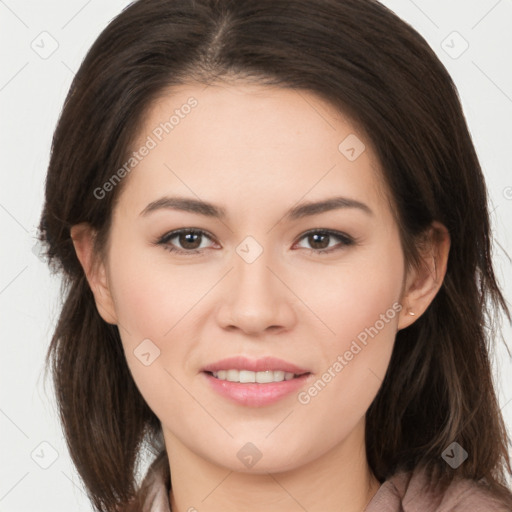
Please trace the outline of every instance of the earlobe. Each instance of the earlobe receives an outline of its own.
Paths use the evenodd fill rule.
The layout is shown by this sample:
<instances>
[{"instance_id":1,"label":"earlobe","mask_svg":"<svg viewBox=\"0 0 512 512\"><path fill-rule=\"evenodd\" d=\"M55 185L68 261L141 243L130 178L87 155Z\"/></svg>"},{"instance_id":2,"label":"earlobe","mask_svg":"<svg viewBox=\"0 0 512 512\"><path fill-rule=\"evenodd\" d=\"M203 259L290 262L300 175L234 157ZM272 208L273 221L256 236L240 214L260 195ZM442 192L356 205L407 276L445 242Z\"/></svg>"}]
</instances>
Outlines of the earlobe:
<instances>
[{"instance_id":1,"label":"earlobe","mask_svg":"<svg viewBox=\"0 0 512 512\"><path fill-rule=\"evenodd\" d=\"M96 306L100 315L106 323L117 324L117 318L111 293L105 266L94 251L95 231L88 223L82 223L72 226L70 231L75 251L83 269L85 275L95 299Z\"/></svg>"},{"instance_id":2,"label":"earlobe","mask_svg":"<svg viewBox=\"0 0 512 512\"><path fill-rule=\"evenodd\" d=\"M446 273L450 246L450 237L447 228L437 221L432 223L427 234L427 239L422 249L422 263L419 268L412 269L407 278L402 300L403 308L399 319L398 330L402 329L412 324L423 314L435 297L442 285Z\"/></svg>"}]
</instances>

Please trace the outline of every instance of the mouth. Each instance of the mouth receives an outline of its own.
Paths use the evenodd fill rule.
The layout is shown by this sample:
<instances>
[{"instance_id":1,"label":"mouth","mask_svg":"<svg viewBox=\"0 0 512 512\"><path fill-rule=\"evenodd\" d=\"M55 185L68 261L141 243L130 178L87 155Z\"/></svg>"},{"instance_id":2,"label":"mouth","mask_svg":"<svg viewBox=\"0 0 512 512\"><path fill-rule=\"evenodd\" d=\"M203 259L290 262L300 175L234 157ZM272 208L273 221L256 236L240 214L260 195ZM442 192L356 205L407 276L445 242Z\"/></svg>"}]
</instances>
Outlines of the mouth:
<instances>
[{"instance_id":1,"label":"mouth","mask_svg":"<svg viewBox=\"0 0 512 512\"><path fill-rule=\"evenodd\" d=\"M214 378L223 381L246 384L252 383L263 384L267 384L293 380L310 374L310 372L293 373L282 370L272 370L256 371L232 369L227 370L209 371L205 372Z\"/></svg>"},{"instance_id":2,"label":"mouth","mask_svg":"<svg viewBox=\"0 0 512 512\"><path fill-rule=\"evenodd\" d=\"M216 362L203 367L201 371L207 383L213 391L224 398L243 406L260 407L271 405L292 394L307 384L314 377L311 372L287 361L270 356L263 357L259 359L251 359L244 356L234 356Z\"/></svg>"}]
</instances>

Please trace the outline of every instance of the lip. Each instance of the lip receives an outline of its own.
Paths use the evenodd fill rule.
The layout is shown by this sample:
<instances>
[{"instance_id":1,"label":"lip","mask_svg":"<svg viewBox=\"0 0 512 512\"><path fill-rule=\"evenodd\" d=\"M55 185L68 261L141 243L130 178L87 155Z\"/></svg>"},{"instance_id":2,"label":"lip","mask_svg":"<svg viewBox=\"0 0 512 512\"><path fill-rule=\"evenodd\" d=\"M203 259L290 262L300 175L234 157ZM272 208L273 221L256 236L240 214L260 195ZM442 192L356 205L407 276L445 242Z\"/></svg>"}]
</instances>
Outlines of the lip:
<instances>
[{"instance_id":1,"label":"lip","mask_svg":"<svg viewBox=\"0 0 512 512\"><path fill-rule=\"evenodd\" d=\"M203 372L202 374L207 380L212 389L224 397L240 405L252 407L263 407L274 403L297 391L309 382L313 374L307 373L287 381L268 383L246 383L232 382L218 379L209 373Z\"/></svg>"},{"instance_id":2,"label":"lip","mask_svg":"<svg viewBox=\"0 0 512 512\"><path fill-rule=\"evenodd\" d=\"M256 360L249 359L243 356L236 356L224 359L223 359L202 368L202 372L215 372L221 370L228 370L232 369L243 370L247 370L256 372L269 370L276 371L282 370L283 371L300 375L300 374L309 373L309 370L301 368L289 362L271 356L267 356Z\"/></svg>"},{"instance_id":3,"label":"lip","mask_svg":"<svg viewBox=\"0 0 512 512\"><path fill-rule=\"evenodd\" d=\"M296 365L275 357L269 356L254 360L241 356L229 357L203 367L202 373L213 390L222 396L240 405L254 407L262 407L276 402L303 387L313 374L309 371ZM293 373L299 376L287 381L267 383L246 383L232 382L215 378L211 373L221 370L231 370L229 369L246 370L255 372L269 370Z\"/></svg>"}]
</instances>

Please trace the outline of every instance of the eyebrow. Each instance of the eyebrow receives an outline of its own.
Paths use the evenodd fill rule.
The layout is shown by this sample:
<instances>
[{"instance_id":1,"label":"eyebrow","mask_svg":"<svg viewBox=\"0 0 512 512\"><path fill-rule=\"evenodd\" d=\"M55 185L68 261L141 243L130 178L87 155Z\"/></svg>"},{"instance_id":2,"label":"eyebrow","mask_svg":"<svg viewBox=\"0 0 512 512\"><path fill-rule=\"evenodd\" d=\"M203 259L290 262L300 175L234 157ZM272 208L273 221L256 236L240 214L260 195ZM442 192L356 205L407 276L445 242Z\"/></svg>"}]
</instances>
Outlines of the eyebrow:
<instances>
[{"instance_id":1,"label":"eyebrow","mask_svg":"<svg viewBox=\"0 0 512 512\"><path fill-rule=\"evenodd\" d=\"M165 196L150 203L141 211L140 216L145 216L155 211L162 209L170 209L194 213L214 218L222 219L226 219L226 209L204 201L190 198ZM337 209L346 208L353 208L358 209L369 215L374 215L373 211L364 203L353 199L338 196L315 202L306 202L292 208L285 214L284 218L291 221Z\"/></svg>"}]
</instances>

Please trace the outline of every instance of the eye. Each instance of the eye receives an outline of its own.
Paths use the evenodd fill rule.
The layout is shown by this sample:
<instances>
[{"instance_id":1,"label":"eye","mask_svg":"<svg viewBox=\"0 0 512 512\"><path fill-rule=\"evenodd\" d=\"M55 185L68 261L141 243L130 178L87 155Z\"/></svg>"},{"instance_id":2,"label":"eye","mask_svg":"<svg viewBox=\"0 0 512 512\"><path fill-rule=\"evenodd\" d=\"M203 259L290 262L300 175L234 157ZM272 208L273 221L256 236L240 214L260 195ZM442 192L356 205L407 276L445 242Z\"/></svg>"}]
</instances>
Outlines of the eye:
<instances>
[{"instance_id":1,"label":"eye","mask_svg":"<svg viewBox=\"0 0 512 512\"><path fill-rule=\"evenodd\" d=\"M213 241L213 237L203 230L195 228L183 228L181 229L172 231L166 234L156 241L156 245L161 245L164 249L177 254L190 255L199 254L209 245L201 243L206 239ZM304 233L299 240L305 239L312 248L302 247L315 254L327 254L355 244L355 239L341 232L325 229L317 228ZM337 244L330 244L337 239Z\"/></svg>"},{"instance_id":2,"label":"eye","mask_svg":"<svg viewBox=\"0 0 512 512\"><path fill-rule=\"evenodd\" d=\"M304 233L299 240L305 239L310 244L311 248L304 248L315 254L328 254L337 250L340 250L347 246L355 245L355 239L344 233L326 229L321 229L317 228ZM330 243L334 240L338 240L338 243L333 245Z\"/></svg>"},{"instance_id":3,"label":"eye","mask_svg":"<svg viewBox=\"0 0 512 512\"><path fill-rule=\"evenodd\" d=\"M171 252L188 255L200 253L206 246L202 244L204 238L212 240L212 237L203 230L192 228L184 228L167 233L156 242L157 246L162 244L163 248ZM175 247L177 243L182 247Z\"/></svg>"}]
</instances>

